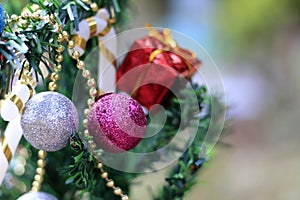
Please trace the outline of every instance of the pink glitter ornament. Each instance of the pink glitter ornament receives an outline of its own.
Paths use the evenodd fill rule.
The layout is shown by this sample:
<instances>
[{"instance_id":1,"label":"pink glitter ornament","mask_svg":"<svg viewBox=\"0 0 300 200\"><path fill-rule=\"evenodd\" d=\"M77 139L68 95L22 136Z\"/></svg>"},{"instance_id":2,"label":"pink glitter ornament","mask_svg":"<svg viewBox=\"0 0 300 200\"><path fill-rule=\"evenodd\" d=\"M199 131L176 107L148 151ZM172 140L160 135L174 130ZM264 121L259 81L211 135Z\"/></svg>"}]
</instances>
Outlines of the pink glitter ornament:
<instances>
[{"instance_id":1,"label":"pink glitter ornament","mask_svg":"<svg viewBox=\"0 0 300 200\"><path fill-rule=\"evenodd\" d=\"M88 120L88 130L97 146L97 147L109 152L117 153L127 151L133 148L140 142L144 135L146 130L146 117L140 105L132 98L130 96L112 93L108 93L98 97L92 107L89 113Z\"/></svg>"}]
</instances>

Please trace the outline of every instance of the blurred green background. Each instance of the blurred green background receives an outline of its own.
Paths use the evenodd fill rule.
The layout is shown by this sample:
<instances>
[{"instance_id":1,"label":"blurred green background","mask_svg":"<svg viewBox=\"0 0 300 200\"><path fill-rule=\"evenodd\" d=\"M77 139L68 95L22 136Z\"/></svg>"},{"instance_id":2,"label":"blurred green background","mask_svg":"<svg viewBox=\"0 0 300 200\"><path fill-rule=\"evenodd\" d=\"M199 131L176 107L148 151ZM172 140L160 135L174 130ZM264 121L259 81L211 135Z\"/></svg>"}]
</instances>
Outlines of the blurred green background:
<instances>
[{"instance_id":1,"label":"blurred green background","mask_svg":"<svg viewBox=\"0 0 300 200\"><path fill-rule=\"evenodd\" d=\"M142 27L146 21L155 26L167 27L181 32L193 38L206 49L221 71L230 109L229 116L233 117L231 134L222 137L221 141L231 146L218 144L215 156L206 169L199 174L198 183L186 198L193 200L203 199L216 200L267 200L295 200L300 199L300 177L298 173L300 166L300 133L298 128L300 113L299 105L300 73L300 1L248 0L191 0L187 1L175 0L138 0L132 8L134 15L132 27ZM159 174L150 174L141 179L145 186L136 187L137 199L147 199L147 195L139 194L149 186L156 188L156 181L163 177Z\"/></svg>"},{"instance_id":2,"label":"blurred green background","mask_svg":"<svg viewBox=\"0 0 300 200\"><path fill-rule=\"evenodd\" d=\"M221 140L228 145L218 145L216 149L216 155L205 170L199 176L198 183L186 198L193 200L201 199L218 200L300 200L300 156L299 152L300 140L300 133L298 127L300 112L299 106L300 74L300 1L252 0L190 0L186 1L174 0L140 0L131 8L135 16L131 25L133 27L142 27L146 21L155 26L167 27L181 32L194 39L205 48L216 63L222 74L230 111L228 115L233 118L231 133L223 136ZM155 188L154 183L161 178L160 174L149 174L142 179L143 186L136 187L135 191L139 194L149 186Z\"/></svg>"},{"instance_id":3,"label":"blurred green background","mask_svg":"<svg viewBox=\"0 0 300 200\"><path fill-rule=\"evenodd\" d=\"M216 155L207 167L199 174L198 183L185 199L234 200L267 200L300 200L300 177L298 171L300 167L300 133L298 128L300 113L299 105L300 91L300 67L300 1L250 0L191 0L187 1L177 0L132 0L131 12L132 20L128 27L143 27L145 23L150 23L154 26L165 27L179 31L194 39L206 49L221 71L230 108L229 117L233 117L231 134L222 137L221 141L227 145L217 145L216 150ZM150 199L149 186L153 190L163 183L162 176L165 171L145 175L139 178L133 188L132 199ZM27 1L7 0L1 2L9 14L17 12Z\"/></svg>"}]
</instances>

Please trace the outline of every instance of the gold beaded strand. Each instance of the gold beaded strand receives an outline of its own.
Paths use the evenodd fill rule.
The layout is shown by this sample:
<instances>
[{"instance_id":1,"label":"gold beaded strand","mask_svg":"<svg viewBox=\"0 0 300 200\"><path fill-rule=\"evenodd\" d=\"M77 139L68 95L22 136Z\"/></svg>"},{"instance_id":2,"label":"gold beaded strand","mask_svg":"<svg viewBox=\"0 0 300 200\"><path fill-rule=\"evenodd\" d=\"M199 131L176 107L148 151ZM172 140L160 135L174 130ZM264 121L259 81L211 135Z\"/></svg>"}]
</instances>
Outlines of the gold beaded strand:
<instances>
[{"instance_id":1,"label":"gold beaded strand","mask_svg":"<svg viewBox=\"0 0 300 200\"><path fill-rule=\"evenodd\" d=\"M87 84L89 88L89 93L90 97L87 101L88 109L85 109L84 112L85 117L82 122L84 127L87 128L88 122L87 115L88 117L89 111L95 100L94 100L98 93L96 87L96 83L95 79L91 77L91 72L87 69L86 69L84 61L80 60L80 54L78 51L74 50L75 45L73 40L69 40L69 38L65 39L68 43L68 47L71 52L71 57L77 61L77 68L82 71L82 75L86 80L87 78ZM92 139L91 139L87 141L93 151L96 147L96 145ZM84 135L86 138L92 138L89 133L87 129L84 130Z\"/></svg>"},{"instance_id":2,"label":"gold beaded strand","mask_svg":"<svg viewBox=\"0 0 300 200\"><path fill-rule=\"evenodd\" d=\"M42 150L39 150L38 155L39 159L37 162L38 167L36 170L36 175L34 176L34 180L32 183L31 193L32 192L37 192L41 189L41 185L43 181L44 177L46 162L45 157L46 159L47 152ZM58 87L57 83L56 83L60 78L59 72L62 70L62 66L61 63L63 60L63 56L62 54L64 50L64 48L62 45L63 40L58 40L59 44L59 45L56 50L59 53L56 55L56 59L55 59L57 63L55 67L54 65L54 73L53 71L50 78L51 80L48 85L48 89L51 91L55 91ZM60 37L61 33L59 33L58 35L58 39Z\"/></svg>"},{"instance_id":3,"label":"gold beaded strand","mask_svg":"<svg viewBox=\"0 0 300 200\"><path fill-rule=\"evenodd\" d=\"M13 15L11 17L8 21L10 23L15 23L19 22L23 26L27 26L28 24L27 20L29 19L34 20L43 20L48 22L53 25L54 28L57 28L58 35L57 38L58 43L59 43L57 48L55 49L57 53L55 56L56 65L54 66L53 71L50 76L51 81L50 81L48 85L48 89L51 91L55 91L58 87L57 83L56 83L60 78L59 72L63 69L61 63L64 59L62 54L64 50L64 46L62 44L64 38L64 34L61 30L61 26L60 26L56 23L53 15L47 15L42 17L39 13L41 11L37 10L33 13L22 11L21 16ZM38 152L38 157L36 173L33 180L32 185L31 192L36 192L40 191L41 187L44 177L45 172L46 160L45 159L47 154L46 151L40 150Z\"/></svg>"},{"instance_id":4,"label":"gold beaded strand","mask_svg":"<svg viewBox=\"0 0 300 200\"><path fill-rule=\"evenodd\" d=\"M51 81L48 85L48 89L51 91L53 91L57 90L58 86L56 82L60 79L60 77L59 73L62 69L62 65L61 64L64 58L62 54L64 50L64 46L62 44L63 40L60 39L62 36L61 32L60 34L59 32L57 40L59 43L58 47L56 49L57 55L55 57L56 65L54 67L54 71L52 72L50 77Z\"/></svg>"},{"instance_id":5,"label":"gold beaded strand","mask_svg":"<svg viewBox=\"0 0 300 200\"><path fill-rule=\"evenodd\" d=\"M87 101L88 108L84 110L85 119L83 120L83 124L86 129L84 131L84 136L89 138L88 142L94 154L95 152L96 145L92 139L92 137L87 129L88 121L87 117L98 93L95 79L91 77L91 72L85 68L85 62L79 59L80 55L78 51L74 50L75 45L74 41L69 39L69 35L66 31L62 31L62 27L58 25L55 21L53 15L48 15L41 17L39 13L35 12L31 14L27 12L23 12L21 16L12 15L10 20L9 18L9 23L14 22L20 22L22 26L26 27L28 24L27 19L31 19L49 21L53 26L58 28L58 36L57 40L59 44L56 50L57 54L55 58L56 64L54 67L54 70L51 74L50 78L51 80L48 85L48 89L51 91L55 91L58 87L56 82L60 79L59 72L63 69L61 64L64 58L62 54L64 50L63 42L66 41L68 44L68 49L71 50L71 57L77 61L77 68L82 71L82 76L87 80L87 84L89 88L89 93L90 97ZM39 160L37 162L38 167L36 170L36 174L33 181L31 191L34 192L38 192L40 189L43 181L43 177L45 172L46 159L46 152L41 149L38 153ZM124 194L120 188L116 186L113 180L108 178L108 174L103 168L102 162L98 162L97 168L101 171L101 176L106 182L106 186L113 189L115 195L120 196L122 200L129 200L128 196ZM90 6L95 13L99 9L97 4L93 3L89 0L83 0L83 2ZM115 18L110 21L110 23L114 23ZM97 159L97 155L94 155L96 159Z\"/></svg>"},{"instance_id":6,"label":"gold beaded strand","mask_svg":"<svg viewBox=\"0 0 300 200\"><path fill-rule=\"evenodd\" d=\"M36 171L36 175L34 177L34 182L33 180L32 185L31 192L38 192L41 188L41 184L42 184L45 171L46 159L45 161L46 156L46 152L42 150L39 150L38 154L39 160L37 162L38 167L37 167Z\"/></svg>"},{"instance_id":7,"label":"gold beaded strand","mask_svg":"<svg viewBox=\"0 0 300 200\"><path fill-rule=\"evenodd\" d=\"M127 195L123 194L122 190L118 187L117 188L114 184L114 181L111 179L109 179L108 174L103 168L103 165L100 161L97 166L97 167L100 171L101 172L101 176L106 182L106 186L112 188L114 190L114 194L121 197L121 200L129 200L129 197Z\"/></svg>"},{"instance_id":8,"label":"gold beaded strand","mask_svg":"<svg viewBox=\"0 0 300 200\"><path fill-rule=\"evenodd\" d=\"M34 180L32 183L31 193L32 192L37 192L41 189L41 185L43 181L44 177L46 161L45 159L47 154L46 151L40 150L39 149L38 155L39 159L37 162L38 167L36 170L36 175L34 176ZM55 91L57 88L58 87L56 81L57 81L61 78L60 77L58 73L59 72L62 70L62 66L61 63L63 60L63 56L62 54L64 50L64 48L62 45L63 40L57 40L59 41L59 45L56 50L58 53L56 56L56 60L57 64L54 68L54 72L52 72L51 77L50 77L52 81L48 83L48 89L51 91ZM61 35L61 34L60 32L58 35L58 39Z\"/></svg>"},{"instance_id":9,"label":"gold beaded strand","mask_svg":"<svg viewBox=\"0 0 300 200\"><path fill-rule=\"evenodd\" d=\"M84 61L80 60L80 54L78 51L74 50L75 44L74 46L74 42L75 41L67 39L68 45L68 47L71 52L71 57L77 61L77 68L81 70L82 70L82 76L87 79L87 84L90 89L89 88L89 93L90 97L87 101L88 108L84 110L85 119L83 120L83 124L86 129L84 131L84 137L87 139L91 149L93 152L95 154L96 145L92 139L92 137L89 133L88 128L87 130L88 121L87 117L90 111L91 106L92 106L95 101L94 99L98 94L96 87L96 81L91 76L91 74L89 70L85 68L85 64ZM129 197L123 193L121 189L115 185L113 180L108 178L108 174L103 168L103 164L99 161L97 167L100 170L101 174L101 178L103 178L106 182L106 186L113 189L115 195L120 196L122 200L129 200ZM93 156L97 159L97 154Z\"/></svg>"}]
</instances>

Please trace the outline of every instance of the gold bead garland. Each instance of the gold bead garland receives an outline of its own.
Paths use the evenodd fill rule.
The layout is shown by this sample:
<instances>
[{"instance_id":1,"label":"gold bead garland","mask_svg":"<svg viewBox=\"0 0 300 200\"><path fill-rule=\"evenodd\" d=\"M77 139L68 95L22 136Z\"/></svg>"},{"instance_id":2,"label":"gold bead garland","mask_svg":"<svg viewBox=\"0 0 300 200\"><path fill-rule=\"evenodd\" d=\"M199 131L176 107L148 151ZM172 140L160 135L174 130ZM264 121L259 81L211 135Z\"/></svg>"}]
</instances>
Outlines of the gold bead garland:
<instances>
[{"instance_id":1,"label":"gold bead garland","mask_svg":"<svg viewBox=\"0 0 300 200\"><path fill-rule=\"evenodd\" d=\"M80 54L78 51L74 50L74 42L73 40L65 39L68 43L68 47L71 52L71 57L77 61L77 68L81 70L82 70L82 76L87 79L87 84L89 88L89 93L90 97L87 101L88 108L84 110L85 119L83 120L83 124L85 128L87 128L88 122L88 121L87 117L94 102L95 97L99 94L96 88L96 81L91 76L91 74L89 70L85 68L85 64L84 61L80 60ZM120 196L122 200L129 200L128 196L124 194L120 188L115 186L113 180L108 178L108 174L103 168L103 163L99 162L97 167L100 171L101 173L101 177L106 181L106 185L114 190L114 194ZM92 139L92 137L89 133L88 129L83 130L84 136L88 141L89 145L91 149L94 154L94 156L97 160L96 150L95 152L96 145Z\"/></svg>"},{"instance_id":2,"label":"gold bead garland","mask_svg":"<svg viewBox=\"0 0 300 200\"><path fill-rule=\"evenodd\" d=\"M64 46L62 45L62 41L58 41L59 43L58 47L56 49L57 54L55 58L56 64L54 67L54 71L52 72L50 77L51 81L48 85L48 89L51 91L53 91L57 90L58 86L56 82L60 79L60 77L59 73L62 69L62 67L61 63L63 60L64 59L62 54L64 50ZM60 33L58 37L60 37L61 34Z\"/></svg>"},{"instance_id":3,"label":"gold bead garland","mask_svg":"<svg viewBox=\"0 0 300 200\"><path fill-rule=\"evenodd\" d=\"M58 86L56 82L60 79L60 77L59 73L62 69L62 65L61 64L64 58L62 53L63 53L65 49L62 43L64 38L67 37L64 35L66 35L65 31L63 31L61 30L61 26L59 26L59 30L57 30L61 33L58 33L57 39L58 43L59 43L57 48L56 49L57 54L55 58L56 64L54 67L54 72L51 73L51 78L50 76L51 81L48 85L48 89L51 91L53 91L57 90Z\"/></svg>"},{"instance_id":4,"label":"gold bead garland","mask_svg":"<svg viewBox=\"0 0 300 200\"><path fill-rule=\"evenodd\" d=\"M63 45L63 41L67 42L68 49L71 50L71 57L77 61L77 68L82 71L82 76L87 80L87 84L89 88L89 93L90 97L87 101L88 109L84 110L85 119L83 120L83 124L85 128L87 128L88 121L87 117L89 113L91 107L95 101L95 97L98 95L98 91L96 87L96 83L95 79L91 77L91 72L85 68L85 64L84 61L80 60L80 53L74 49L75 45L74 41L69 39L69 35L66 31L62 31L62 27L56 23L53 15L40 16L39 10L36 10L34 13L22 12L21 16L13 15L11 17L7 22L10 23L20 22L23 27L25 27L29 24L26 20L30 19L33 20L43 20L50 23L57 28L58 36L57 35L58 47L55 49L57 53L55 57L56 64L50 76L51 80L48 85L48 89L51 91L55 91L58 87L57 82L60 78L59 72L62 70L63 53L65 49ZM37 192L40 190L44 175L45 171L46 159L46 152L42 150L39 150L38 155L39 159L37 162L38 167L36 170L36 174L32 183L31 192ZM106 182L107 187L109 187L113 189L115 195L120 196L122 200L129 200L128 196L124 194L120 188L115 186L114 180L108 178L108 174L103 168L103 164L99 160L97 167L101 171L101 176ZM84 132L84 136L88 138L88 142L93 153L95 158L97 159L97 154L95 149L96 145L92 139L92 137L89 133L88 129L85 129ZM89 0L81 0L85 3L91 7L92 11L96 12L99 9L97 4L93 3ZM115 15L113 15L113 19L108 20L109 26L110 28L111 23L115 23Z\"/></svg>"},{"instance_id":5,"label":"gold bead garland","mask_svg":"<svg viewBox=\"0 0 300 200\"><path fill-rule=\"evenodd\" d=\"M61 26L59 26L57 40L59 43L58 47L56 49L57 54L56 54L55 58L56 64L54 67L54 72L52 72L50 77L51 81L51 82L48 83L48 90L53 91L57 90L58 86L56 82L60 79L60 77L59 73L62 69L62 65L61 64L64 58L62 54L63 53L65 49L63 45L62 44L63 40L66 36L66 32L61 30ZM46 164L46 159L45 161L46 155L46 151L40 150L38 153L39 160L37 162L38 167L36 170L36 175L34 176L34 180L32 184L31 192L37 192L40 190L44 175L45 170L44 168Z\"/></svg>"},{"instance_id":6,"label":"gold bead garland","mask_svg":"<svg viewBox=\"0 0 300 200\"><path fill-rule=\"evenodd\" d=\"M45 170L46 160L45 160L47 152L39 149L38 155L39 159L37 162L38 167L36 170L36 175L34 176L34 180L32 183L31 193L32 192L36 192L40 191L42 182L43 182ZM49 81L48 88L51 91L55 91L58 87L57 83L56 83L60 78L59 72L62 70L62 66L61 63L63 60L64 59L62 54L64 50L64 46L62 44L63 40L58 40L59 44L57 48L56 49L57 54L55 59L57 64L54 67L54 73L53 71L50 77L51 81L50 83ZM58 33L58 38L61 38L63 34L63 31L62 33ZM61 28L59 28L59 31L61 31Z\"/></svg>"},{"instance_id":7,"label":"gold bead garland","mask_svg":"<svg viewBox=\"0 0 300 200\"><path fill-rule=\"evenodd\" d=\"M57 83L56 83L60 78L59 72L63 69L61 63L64 59L62 54L65 48L62 44L63 41L66 36L66 32L62 32L62 27L55 22L55 19L53 15L47 15L42 17L39 13L40 13L40 10L37 10L33 13L23 11L20 16L14 15L13 14L9 20L8 18L8 23L21 23L22 26L25 27L28 25L28 19L35 20L42 20L50 23L53 27L57 28L58 35L57 38L58 43L59 43L56 49L55 49L57 53L55 56L56 65L53 67L53 71L50 76L51 81L50 81L48 85L48 89L51 91L55 91L58 87ZM40 150L38 152L38 157L36 173L34 177L34 182L33 180L32 185L31 192L36 192L40 191L41 187L44 177L46 161L45 159L47 154L46 151Z\"/></svg>"},{"instance_id":8,"label":"gold bead garland","mask_svg":"<svg viewBox=\"0 0 300 200\"><path fill-rule=\"evenodd\" d=\"M86 129L87 127L88 123L88 119L86 118L88 115L91 107L94 102L94 99L97 95L96 83L94 79L90 77L90 71L85 68L85 66L84 61L80 60L79 57L79 52L73 49L75 48L69 43L73 44L74 43L71 39L66 41L70 44L67 46L71 46L74 48L68 48L71 50L72 54L72 58L76 60L77 62L77 66L83 73L82 72L83 77L87 79L87 85L89 86L90 90L89 94L91 98L87 100L88 109L84 110L85 119L83 120L83 124ZM100 161L97 166L101 173L101 177L107 182L106 185L114 190L114 194L120 196L122 200L129 200L128 196L123 194L122 190L114 185L114 181L112 179L108 179L108 173L103 169L103 165ZM87 139L91 149L92 150L94 154L95 152L96 145L92 139L92 137L89 133L88 128L83 131L84 133L84 137ZM97 155L95 156L97 160ZM87 75L85 74L89 74L89 76Z\"/></svg>"},{"instance_id":9,"label":"gold bead garland","mask_svg":"<svg viewBox=\"0 0 300 200\"><path fill-rule=\"evenodd\" d=\"M32 185L31 192L38 192L41 188L41 184L42 184L45 171L46 159L45 161L46 156L46 152L42 150L39 150L38 154L39 160L37 162L38 167L37 167L36 171L36 175L34 177L34 182L33 180Z\"/></svg>"},{"instance_id":10,"label":"gold bead garland","mask_svg":"<svg viewBox=\"0 0 300 200\"><path fill-rule=\"evenodd\" d=\"M122 190L118 187L117 188L114 184L114 181L113 180L108 178L108 173L103 169L103 165L100 161L97 166L97 167L100 171L101 172L101 176L105 181L106 179L106 185L114 190L114 194L120 196L122 200L129 200L129 197L127 195L123 194Z\"/></svg>"}]
</instances>

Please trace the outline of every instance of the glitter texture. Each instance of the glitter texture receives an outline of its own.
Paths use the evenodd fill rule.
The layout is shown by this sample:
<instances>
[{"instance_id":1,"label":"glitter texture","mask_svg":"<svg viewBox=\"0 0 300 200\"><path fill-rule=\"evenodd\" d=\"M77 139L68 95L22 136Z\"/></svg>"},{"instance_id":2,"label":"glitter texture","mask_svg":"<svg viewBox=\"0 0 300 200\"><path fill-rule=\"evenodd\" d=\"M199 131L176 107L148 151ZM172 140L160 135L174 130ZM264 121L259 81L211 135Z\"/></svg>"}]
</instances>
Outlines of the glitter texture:
<instances>
[{"instance_id":1,"label":"glitter texture","mask_svg":"<svg viewBox=\"0 0 300 200\"><path fill-rule=\"evenodd\" d=\"M128 96L119 94L109 93L100 96L94 104L91 109L88 118L88 129L98 147L106 151L117 153L127 151L133 148L140 142L144 135L146 130L146 118L144 113L141 107L135 100Z\"/></svg>"},{"instance_id":2,"label":"glitter texture","mask_svg":"<svg viewBox=\"0 0 300 200\"><path fill-rule=\"evenodd\" d=\"M56 151L61 149L66 146L72 133L77 132L78 128L78 115L76 109L74 105L68 98L61 94L56 92L43 92L34 96L29 100L24 109L23 114L21 118L21 124L23 131L24 137L30 144L36 148L47 151Z\"/></svg>"},{"instance_id":3,"label":"glitter texture","mask_svg":"<svg viewBox=\"0 0 300 200\"><path fill-rule=\"evenodd\" d=\"M50 194L42 192L31 192L27 193L18 198L17 200L58 200L57 198Z\"/></svg>"}]
</instances>

